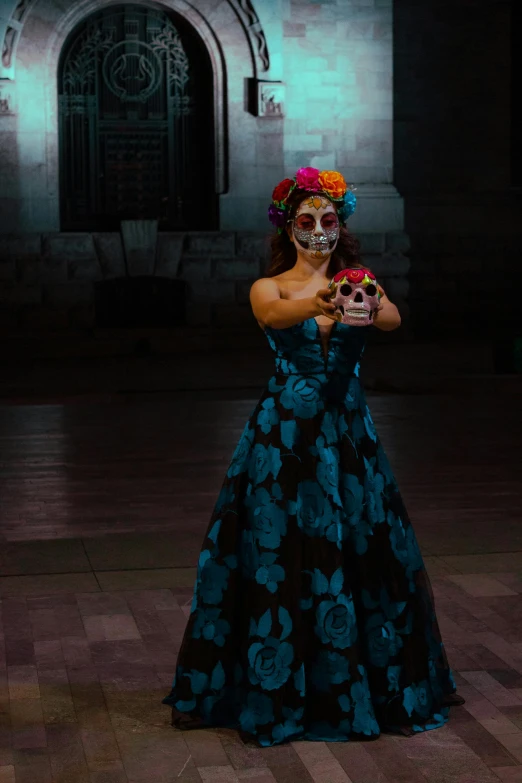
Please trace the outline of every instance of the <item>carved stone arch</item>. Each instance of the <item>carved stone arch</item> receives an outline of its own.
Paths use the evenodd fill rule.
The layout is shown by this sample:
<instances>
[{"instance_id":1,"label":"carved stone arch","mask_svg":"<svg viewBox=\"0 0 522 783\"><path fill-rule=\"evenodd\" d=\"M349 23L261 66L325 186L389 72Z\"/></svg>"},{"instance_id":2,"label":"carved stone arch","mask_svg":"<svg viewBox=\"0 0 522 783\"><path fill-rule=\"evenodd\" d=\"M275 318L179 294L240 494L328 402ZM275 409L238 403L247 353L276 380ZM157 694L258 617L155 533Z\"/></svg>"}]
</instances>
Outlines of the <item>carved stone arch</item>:
<instances>
[{"instance_id":1,"label":"carved stone arch","mask_svg":"<svg viewBox=\"0 0 522 783\"><path fill-rule=\"evenodd\" d=\"M250 12L250 2L235 0L198 0L197 4L187 0L142 0L139 4L177 14L193 27L207 49L213 71L215 154L215 180L220 206L220 228L225 229L251 218L251 206L246 198L250 181L257 173L245 178L245 166L256 166L255 147L251 141L257 129L257 119L248 112L245 100L245 87L248 79L255 77L268 61L262 62L263 45L253 43L258 18ZM122 0L79 0L66 5L60 0L37 0L25 16L23 32L18 44L17 59L16 99L20 107L31 106L31 112L19 111L18 118L19 133L21 155L29 158L35 171L30 198L34 200L34 209L27 210L25 221L42 231L59 230L58 99L57 86L60 54L68 36L85 16L111 5L117 5Z\"/></svg>"},{"instance_id":2,"label":"carved stone arch","mask_svg":"<svg viewBox=\"0 0 522 783\"><path fill-rule=\"evenodd\" d=\"M143 5L158 8L162 10L177 12L189 22L203 40L212 62L214 85L215 177L217 193L226 191L226 134L225 130L226 116L226 108L224 104L225 84L225 59L222 47L213 25L211 26L205 16L185 0L170 0L166 3L152 0L144 0ZM47 68L52 85L56 83L59 56L67 35L80 21L91 13L103 7L117 4L118 0L103 3L98 0L81 0L71 7L69 12L61 19L51 38L47 56Z\"/></svg>"},{"instance_id":3,"label":"carved stone arch","mask_svg":"<svg viewBox=\"0 0 522 783\"><path fill-rule=\"evenodd\" d=\"M229 4L235 9L244 26L250 41L256 66L256 71L268 71L270 67L270 59L267 42L263 28L256 11L251 0L228 0Z\"/></svg>"},{"instance_id":4,"label":"carved stone arch","mask_svg":"<svg viewBox=\"0 0 522 783\"><path fill-rule=\"evenodd\" d=\"M36 0L16 0L9 4L4 2L4 8L0 15L1 52L0 53L0 79L13 79L15 74L15 64L17 47L19 42L25 20L30 8Z\"/></svg>"},{"instance_id":5,"label":"carved stone arch","mask_svg":"<svg viewBox=\"0 0 522 783\"><path fill-rule=\"evenodd\" d=\"M212 64L201 39L183 17L139 3L122 3L106 6L83 18L71 33L61 51L58 74L61 230L66 231L117 231L121 220L157 219L161 231L208 229L215 230L218 219L214 162Z\"/></svg>"},{"instance_id":6,"label":"carved stone arch","mask_svg":"<svg viewBox=\"0 0 522 783\"><path fill-rule=\"evenodd\" d=\"M0 18L0 29L2 36L0 78L14 78L14 72L17 46L21 35L24 23L30 9L38 0L15 0L11 4L11 10L4 11L3 26ZM267 72L270 67L270 58L265 34L259 18L251 0L227 0L241 22L250 41L256 72ZM189 6L186 2L185 17Z\"/></svg>"}]
</instances>

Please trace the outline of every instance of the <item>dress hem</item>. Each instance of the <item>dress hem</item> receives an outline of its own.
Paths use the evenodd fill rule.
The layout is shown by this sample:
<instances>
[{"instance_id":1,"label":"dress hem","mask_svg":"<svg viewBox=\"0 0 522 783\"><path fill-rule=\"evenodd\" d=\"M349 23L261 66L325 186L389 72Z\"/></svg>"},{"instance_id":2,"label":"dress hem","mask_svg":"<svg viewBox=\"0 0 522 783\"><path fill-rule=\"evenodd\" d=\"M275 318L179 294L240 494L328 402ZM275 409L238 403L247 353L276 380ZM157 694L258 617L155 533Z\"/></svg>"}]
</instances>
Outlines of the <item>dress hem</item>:
<instances>
[{"instance_id":1,"label":"dress hem","mask_svg":"<svg viewBox=\"0 0 522 783\"><path fill-rule=\"evenodd\" d=\"M437 728L441 725L433 723L433 716L427 716L424 726L417 722L411 725L389 726L379 726L380 730L378 734L373 733L368 735L352 732L341 737L320 737L308 731L304 731L277 741L271 742L268 746L279 745L294 741L305 740L335 742L360 741L375 741L383 734L398 734L404 736L413 736L417 733ZM170 703L170 697L166 697L161 703L171 707L172 714L171 725L182 731L187 731L204 728L224 728L236 730L245 744L252 744L258 747L267 747L267 745L259 742L256 735L251 734L241 729L238 721L223 723L207 723L195 710L184 714ZM439 713L443 716L443 723L447 723L449 716L449 707L460 706L465 703L465 699L456 692L444 695ZM434 724L428 727L429 722Z\"/></svg>"}]
</instances>

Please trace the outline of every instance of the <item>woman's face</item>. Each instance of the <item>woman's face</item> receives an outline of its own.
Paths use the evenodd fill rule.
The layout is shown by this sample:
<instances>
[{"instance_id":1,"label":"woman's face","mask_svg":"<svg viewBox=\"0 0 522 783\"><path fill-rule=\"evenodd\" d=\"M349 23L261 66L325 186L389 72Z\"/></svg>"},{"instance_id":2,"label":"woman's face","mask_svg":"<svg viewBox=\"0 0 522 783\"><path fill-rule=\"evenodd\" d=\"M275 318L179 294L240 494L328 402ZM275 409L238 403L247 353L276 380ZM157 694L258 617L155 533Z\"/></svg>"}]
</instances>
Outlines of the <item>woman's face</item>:
<instances>
[{"instance_id":1,"label":"woman's face","mask_svg":"<svg viewBox=\"0 0 522 783\"><path fill-rule=\"evenodd\" d=\"M311 260L324 260L332 254L338 242L340 230L340 225L336 210L331 201L323 195L311 195L305 197L299 204L293 220L290 225L290 237L300 254Z\"/></svg>"}]
</instances>

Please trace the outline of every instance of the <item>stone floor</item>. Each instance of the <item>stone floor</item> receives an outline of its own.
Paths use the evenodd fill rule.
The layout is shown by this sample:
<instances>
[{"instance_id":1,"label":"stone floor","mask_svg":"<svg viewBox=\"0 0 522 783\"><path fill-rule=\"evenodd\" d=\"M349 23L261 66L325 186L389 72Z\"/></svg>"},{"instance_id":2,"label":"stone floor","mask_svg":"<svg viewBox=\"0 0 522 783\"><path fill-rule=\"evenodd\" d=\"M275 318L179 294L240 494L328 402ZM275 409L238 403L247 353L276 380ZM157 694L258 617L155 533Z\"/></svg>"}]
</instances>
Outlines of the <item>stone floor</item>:
<instances>
[{"instance_id":1,"label":"stone floor","mask_svg":"<svg viewBox=\"0 0 522 783\"><path fill-rule=\"evenodd\" d=\"M264 370L253 356L241 369L231 360L193 364L196 381L187 370L162 376L160 368L146 378L139 363L122 375L106 366L94 373L61 364L50 382L41 370L18 367L16 378L2 380L0 415L0 783L219 783L249 780L253 783L465 783L522 782L522 463L520 449L522 377L495 377L471 362L459 373L421 352L394 362L392 352L371 367L396 393L367 391L369 407L409 511L433 585L440 627L464 706L451 709L448 725L410 738L385 734L373 743L298 742L266 750L245 746L233 730L203 730L182 732L169 726L169 710L160 703L170 686L191 599L197 555L223 476L242 428L261 390L238 388L246 380L255 388ZM414 384L422 362L431 367L428 384ZM237 370L228 386L224 365Z\"/></svg>"}]
</instances>

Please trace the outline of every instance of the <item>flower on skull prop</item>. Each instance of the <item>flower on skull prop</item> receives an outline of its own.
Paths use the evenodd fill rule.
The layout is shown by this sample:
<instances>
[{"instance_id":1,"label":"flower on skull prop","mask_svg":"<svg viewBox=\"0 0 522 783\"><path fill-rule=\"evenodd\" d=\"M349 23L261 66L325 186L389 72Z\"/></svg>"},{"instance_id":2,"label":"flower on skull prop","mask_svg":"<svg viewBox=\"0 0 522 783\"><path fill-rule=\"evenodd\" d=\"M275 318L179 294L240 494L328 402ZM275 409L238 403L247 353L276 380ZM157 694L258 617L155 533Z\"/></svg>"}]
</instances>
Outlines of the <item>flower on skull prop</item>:
<instances>
[{"instance_id":1,"label":"flower on skull prop","mask_svg":"<svg viewBox=\"0 0 522 783\"><path fill-rule=\"evenodd\" d=\"M373 317L378 307L381 296L375 275L368 268L348 268L340 271L333 278L328 287L332 292L330 301L336 306L335 316L337 320L345 324L360 326L367 326L373 324Z\"/></svg>"}]
</instances>

